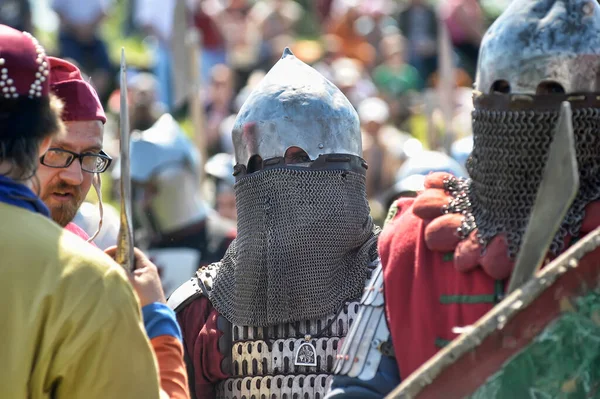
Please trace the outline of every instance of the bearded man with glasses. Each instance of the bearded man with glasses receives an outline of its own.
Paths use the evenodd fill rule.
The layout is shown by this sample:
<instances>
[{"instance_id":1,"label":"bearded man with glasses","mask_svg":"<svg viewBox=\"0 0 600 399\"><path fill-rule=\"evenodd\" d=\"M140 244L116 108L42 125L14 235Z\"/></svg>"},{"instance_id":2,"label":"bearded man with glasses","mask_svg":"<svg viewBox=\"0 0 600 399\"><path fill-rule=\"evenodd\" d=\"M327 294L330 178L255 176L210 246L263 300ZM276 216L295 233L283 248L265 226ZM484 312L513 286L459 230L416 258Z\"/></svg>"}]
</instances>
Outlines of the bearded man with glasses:
<instances>
[{"instance_id":1,"label":"bearded man with glasses","mask_svg":"<svg viewBox=\"0 0 600 399\"><path fill-rule=\"evenodd\" d=\"M36 177L39 182L39 196L49 209L52 219L61 226L94 245L92 241L99 231L90 238L86 232L72 221L93 184L98 195L100 208L100 223L102 223L102 198L100 194L100 174L106 171L112 162L112 158L102 151L104 122L106 122L104 111L94 88L84 80L78 67L59 58L47 57L49 88L52 95L62 100L63 108L61 119L66 128L65 134L53 136L48 149L40 158ZM179 329L176 324L175 316L165 304L164 294L156 267L136 248L135 253L136 277L130 279L138 295L144 325L157 362L162 393L160 397L166 396L172 399L185 399L189 397ZM115 254L115 246L104 252L114 258Z\"/></svg>"},{"instance_id":2,"label":"bearded man with glasses","mask_svg":"<svg viewBox=\"0 0 600 399\"><path fill-rule=\"evenodd\" d=\"M79 208L85 199L92 185L96 188L97 194L100 194L100 173L104 173L111 164L112 158L102 151L104 125L106 118L101 104L96 92L88 82L84 81L80 72L75 65L58 58L48 57L50 69L50 87L52 92L65 103L62 119L67 129L67 134L59 139L53 140L48 151L41 157L37 177L40 181L40 197L50 210L52 218L55 222L87 240L87 234L72 222Z\"/></svg>"}]
</instances>

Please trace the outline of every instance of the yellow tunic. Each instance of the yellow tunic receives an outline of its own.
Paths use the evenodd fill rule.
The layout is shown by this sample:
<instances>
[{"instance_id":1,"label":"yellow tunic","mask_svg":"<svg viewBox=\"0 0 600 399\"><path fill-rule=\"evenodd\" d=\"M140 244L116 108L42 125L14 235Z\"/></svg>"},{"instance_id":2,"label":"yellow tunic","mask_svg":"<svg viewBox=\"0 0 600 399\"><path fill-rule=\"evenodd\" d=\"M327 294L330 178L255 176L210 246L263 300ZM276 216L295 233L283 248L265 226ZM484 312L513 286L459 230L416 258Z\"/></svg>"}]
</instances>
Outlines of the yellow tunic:
<instances>
[{"instance_id":1,"label":"yellow tunic","mask_svg":"<svg viewBox=\"0 0 600 399\"><path fill-rule=\"evenodd\" d=\"M122 398L159 398L159 380L156 362L148 339L145 333L138 302L124 272L106 255L42 216L18 207L0 203L0 359L2 366L0 373L0 398L56 398L109 399Z\"/></svg>"}]
</instances>

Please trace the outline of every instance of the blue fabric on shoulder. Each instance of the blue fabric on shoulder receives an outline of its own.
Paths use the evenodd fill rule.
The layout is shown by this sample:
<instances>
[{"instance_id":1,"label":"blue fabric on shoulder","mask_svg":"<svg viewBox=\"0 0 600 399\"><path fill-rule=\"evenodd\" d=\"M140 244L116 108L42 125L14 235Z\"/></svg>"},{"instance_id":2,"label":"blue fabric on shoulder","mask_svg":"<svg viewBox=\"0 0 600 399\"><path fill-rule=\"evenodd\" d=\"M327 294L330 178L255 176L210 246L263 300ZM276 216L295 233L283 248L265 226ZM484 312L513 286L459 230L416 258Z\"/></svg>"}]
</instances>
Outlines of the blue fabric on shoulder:
<instances>
[{"instance_id":1,"label":"blue fabric on shoulder","mask_svg":"<svg viewBox=\"0 0 600 399\"><path fill-rule=\"evenodd\" d=\"M142 313L145 327L147 334L150 339L163 335L169 335L177 338L181 342L183 342L182 335L179 325L177 322L175 312L165 304L159 302L155 302L145 306L142 309Z\"/></svg>"},{"instance_id":2,"label":"blue fabric on shoulder","mask_svg":"<svg viewBox=\"0 0 600 399\"><path fill-rule=\"evenodd\" d=\"M0 202L19 207L35 212L39 213L47 217L50 217L50 211L42 201L35 195L33 191L26 186L6 176L0 175Z\"/></svg>"}]
</instances>

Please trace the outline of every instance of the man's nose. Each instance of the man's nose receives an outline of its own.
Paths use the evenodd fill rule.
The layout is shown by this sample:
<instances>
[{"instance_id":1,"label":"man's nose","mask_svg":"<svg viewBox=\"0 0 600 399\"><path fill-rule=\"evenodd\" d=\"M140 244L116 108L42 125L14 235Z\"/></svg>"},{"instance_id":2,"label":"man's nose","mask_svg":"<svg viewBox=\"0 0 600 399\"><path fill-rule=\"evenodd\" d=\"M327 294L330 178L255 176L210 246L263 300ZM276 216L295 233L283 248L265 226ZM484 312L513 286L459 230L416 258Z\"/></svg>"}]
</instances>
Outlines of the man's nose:
<instances>
[{"instance_id":1,"label":"man's nose","mask_svg":"<svg viewBox=\"0 0 600 399\"><path fill-rule=\"evenodd\" d=\"M83 183L83 172L81 168L81 162L77 159L72 162L70 166L62 169L60 174L60 178L70 185L77 186Z\"/></svg>"}]
</instances>

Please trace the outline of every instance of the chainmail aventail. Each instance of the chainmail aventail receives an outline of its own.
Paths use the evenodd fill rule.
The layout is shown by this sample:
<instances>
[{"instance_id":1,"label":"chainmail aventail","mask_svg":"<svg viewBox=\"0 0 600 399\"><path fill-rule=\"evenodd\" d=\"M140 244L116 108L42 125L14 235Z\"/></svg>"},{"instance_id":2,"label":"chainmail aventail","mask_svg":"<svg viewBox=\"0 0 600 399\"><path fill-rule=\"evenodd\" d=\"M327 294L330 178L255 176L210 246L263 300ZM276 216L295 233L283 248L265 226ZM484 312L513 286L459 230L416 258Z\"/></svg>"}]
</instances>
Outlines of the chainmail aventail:
<instances>
[{"instance_id":1,"label":"chainmail aventail","mask_svg":"<svg viewBox=\"0 0 600 399\"><path fill-rule=\"evenodd\" d=\"M451 179L446 186L454 198L447 210L453 213L462 213L466 216L459 232L463 238L476 228L481 243L485 245L497 234L506 234L510 257L515 258L522 241L542 177L550 145L559 116L558 105L555 110L497 110L481 107L473 112L474 149L466 165L472 179ZM563 251L565 236L578 237L587 204L600 198L600 108L590 107L578 107L574 103L573 124L580 181L580 189L550 247L550 251L554 256Z\"/></svg>"},{"instance_id":2,"label":"chainmail aventail","mask_svg":"<svg viewBox=\"0 0 600 399\"><path fill-rule=\"evenodd\" d=\"M365 175L355 172L339 170L305 170L277 168L262 171L242 178L235 185L238 214L238 235L223 258L210 295L213 305L225 318L238 325L266 326L294 321L316 319L336 313L345 301L361 296L367 274L367 266L376 256L376 243L378 230L371 219L365 193Z\"/></svg>"}]
</instances>

